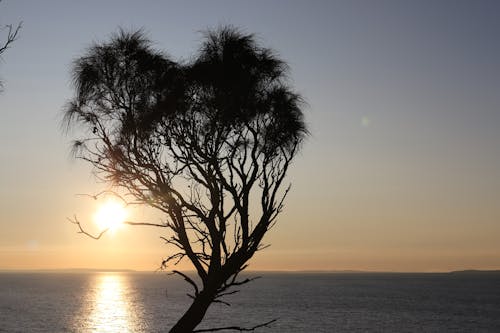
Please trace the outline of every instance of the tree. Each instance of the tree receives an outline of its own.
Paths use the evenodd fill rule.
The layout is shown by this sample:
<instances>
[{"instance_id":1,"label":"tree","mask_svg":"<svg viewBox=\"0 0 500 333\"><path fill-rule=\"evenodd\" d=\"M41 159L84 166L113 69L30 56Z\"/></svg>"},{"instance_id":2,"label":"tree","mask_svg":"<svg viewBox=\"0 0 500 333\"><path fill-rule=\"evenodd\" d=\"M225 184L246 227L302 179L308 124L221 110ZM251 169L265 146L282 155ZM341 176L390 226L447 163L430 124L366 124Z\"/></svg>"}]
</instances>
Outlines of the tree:
<instances>
[{"instance_id":1,"label":"tree","mask_svg":"<svg viewBox=\"0 0 500 333\"><path fill-rule=\"evenodd\" d=\"M1 41L0 44L0 57L11 45L17 38L22 25L22 23L20 23L15 27L11 24L5 25L2 30L6 30L7 31L7 35L5 39L6 40ZM0 80L0 89L3 87L2 83Z\"/></svg>"},{"instance_id":2,"label":"tree","mask_svg":"<svg viewBox=\"0 0 500 333\"><path fill-rule=\"evenodd\" d=\"M177 270L172 271L183 277L194 289L191 306L169 332L194 332L210 305L235 292L234 288L250 281L239 276L255 253L264 247L262 241L265 234L275 223L290 187L284 184L286 173L307 132L303 119L302 100L287 84L287 65L268 49L259 46L252 35L244 34L232 27L223 27L214 31L208 31L194 60L183 64L174 61L152 48L149 40L140 32L121 32L113 36L109 42L96 44L74 63L73 75L76 94L68 105L65 115L66 123L84 130L83 138L74 142L76 156L92 164L98 176L134 198L134 203L149 205L163 212L167 222L152 225L165 227L169 234L162 238L176 250L163 260L164 268L187 258L197 272L197 279ZM238 326L220 329L244 330ZM73 221L84 232L76 217Z\"/></svg>"}]
</instances>

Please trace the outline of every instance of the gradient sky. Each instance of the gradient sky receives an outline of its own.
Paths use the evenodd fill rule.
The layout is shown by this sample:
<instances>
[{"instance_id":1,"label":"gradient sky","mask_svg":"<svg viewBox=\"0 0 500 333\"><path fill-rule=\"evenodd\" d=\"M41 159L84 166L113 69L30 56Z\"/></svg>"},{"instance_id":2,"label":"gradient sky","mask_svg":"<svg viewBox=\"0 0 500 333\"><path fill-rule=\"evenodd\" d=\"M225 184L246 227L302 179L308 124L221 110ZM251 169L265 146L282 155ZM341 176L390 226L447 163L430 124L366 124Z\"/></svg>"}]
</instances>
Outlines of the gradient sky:
<instances>
[{"instance_id":1,"label":"gradient sky","mask_svg":"<svg viewBox=\"0 0 500 333\"><path fill-rule=\"evenodd\" d=\"M65 218L76 214L89 224L98 202L74 194L99 192L105 185L96 183L87 164L70 158L70 139L59 130L63 104L72 96L69 73L71 62L94 41L103 41L119 28L144 28L157 47L178 59L189 59L201 39L200 30L228 23L256 34L263 45L275 49L290 65L293 85L307 100L306 117L312 133L289 174L293 187L281 219L265 240L273 246L259 253L251 262L250 269L343 269L409 271L442 271L460 269L500 269L500 2L494 1L131 1L3 0L0 4L0 24L24 22L20 37L4 55L0 65L0 77L6 86L0 97L0 269L22 269L86 267L154 270L168 253L159 238L161 229L124 228L97 241L81 236ZM153 217L147 210L133 212L136 219Z\"/></svg>"}]
</instances>

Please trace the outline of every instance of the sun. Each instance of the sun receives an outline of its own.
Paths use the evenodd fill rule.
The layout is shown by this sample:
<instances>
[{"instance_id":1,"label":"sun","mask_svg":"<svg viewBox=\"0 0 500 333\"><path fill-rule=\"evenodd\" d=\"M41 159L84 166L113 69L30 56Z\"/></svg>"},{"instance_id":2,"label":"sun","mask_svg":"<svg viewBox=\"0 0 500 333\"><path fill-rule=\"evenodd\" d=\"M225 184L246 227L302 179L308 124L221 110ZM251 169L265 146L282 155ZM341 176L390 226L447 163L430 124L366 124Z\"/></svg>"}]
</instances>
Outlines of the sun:
<instances>
[{"instance_id":1,"label":"sun","mask_svg":"<svg viewBox=\"0 0 500 333\"><path fill-rule=\"evenodd\" d=\"M127 217L127 212L124 205L116 201L112 200L108 200L100 206L94 216L95 223L99 226L101 230L107 229L114 230L123 224L123 223Z\"/></svg>"}]
</instances>

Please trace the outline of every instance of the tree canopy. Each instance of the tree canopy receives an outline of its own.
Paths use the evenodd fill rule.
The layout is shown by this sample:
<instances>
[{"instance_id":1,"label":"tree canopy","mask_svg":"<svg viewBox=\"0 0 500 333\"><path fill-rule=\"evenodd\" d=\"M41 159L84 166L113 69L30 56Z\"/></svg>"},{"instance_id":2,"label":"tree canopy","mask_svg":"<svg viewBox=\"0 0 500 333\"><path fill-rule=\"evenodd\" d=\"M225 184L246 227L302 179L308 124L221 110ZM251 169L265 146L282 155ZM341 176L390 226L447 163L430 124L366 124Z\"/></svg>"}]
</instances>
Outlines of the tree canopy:
<instances>
[{"instance_id":1,"label":"tree canopy","mask_svg":"<svg viewBox=\"0 0 500 333\"><path fill-rule=\"evenodd\" d=\"M303 117L301 96L293 91L287 80L288 66L272 50L259 46L253 35L243 33L232 27L224 27L206 32L199 50L190 62L177 62L152 47L152 43L141 31L116 33L108 42L95 44L76 60L72 69L75 94L64 113L67 124L81 130L82 136L73 142L76 156L91 163L98 177L132 196L134 203L145 204L158 209L166 215L166 222L156 225L166 228L162 238L175 249L163 261L164 267L188 259L198 273L196 278L174 270L193 286L193 304L170 332L192 332L201 321L210 304L231 293L230 289L250 280L238 278L248 261L262 246L263 237L276 221L290 187L284 183L287 171L307 132Z\"/></svg>"}]
</instances>

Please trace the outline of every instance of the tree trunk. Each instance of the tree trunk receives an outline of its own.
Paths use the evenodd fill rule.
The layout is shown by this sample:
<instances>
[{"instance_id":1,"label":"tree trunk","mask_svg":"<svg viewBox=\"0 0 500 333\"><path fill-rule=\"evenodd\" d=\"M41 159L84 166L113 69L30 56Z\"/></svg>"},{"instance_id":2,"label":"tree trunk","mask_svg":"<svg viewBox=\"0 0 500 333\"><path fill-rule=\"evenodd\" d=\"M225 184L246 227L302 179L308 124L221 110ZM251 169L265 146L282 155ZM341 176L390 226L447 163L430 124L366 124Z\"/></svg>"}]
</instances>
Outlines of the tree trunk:
<instances>
[{"instance_id":1,"label":"tree trunk","mask_svg":"<svg viewBox=\"0 0 500 333\"><path fill-rule=\"evenodd\" d=\"M200 292L184 315L180 319L171 329L169 332L172 333L189 333L193 331L200 323L204 317L207 310L213 300L213 295L204 290Z\"/></svg>"}]
</instances>

